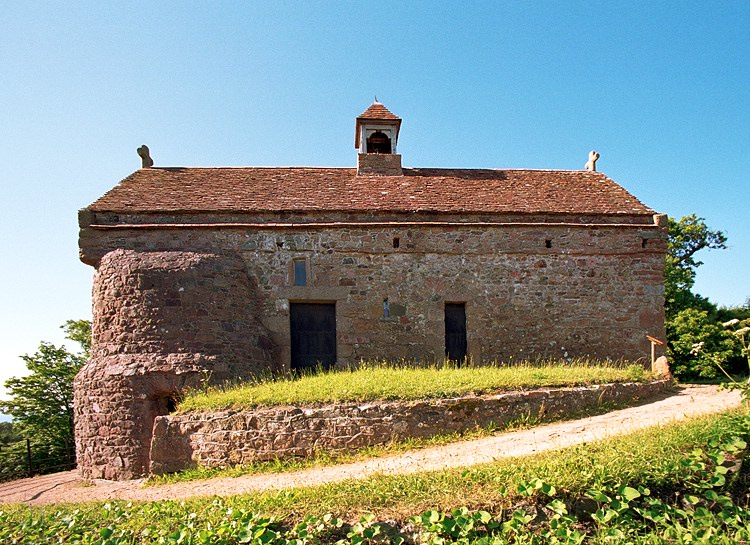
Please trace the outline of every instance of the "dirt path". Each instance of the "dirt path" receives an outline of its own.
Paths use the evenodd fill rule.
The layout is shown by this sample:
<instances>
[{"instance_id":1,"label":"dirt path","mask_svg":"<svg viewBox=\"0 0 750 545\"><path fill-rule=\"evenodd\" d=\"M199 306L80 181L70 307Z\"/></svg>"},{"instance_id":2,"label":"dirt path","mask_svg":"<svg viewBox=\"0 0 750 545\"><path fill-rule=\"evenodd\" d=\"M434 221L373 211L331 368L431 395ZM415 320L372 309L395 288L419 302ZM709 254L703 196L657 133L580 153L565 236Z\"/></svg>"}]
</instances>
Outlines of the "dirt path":
<instances>
[{"instance_id":1,"label":"dirt path","mask_svg":"<svg viewBox=\"0 0 750 545\"><path fill-rule=\"evenodd\" d=\"M623 434L642 428L660 425L690 416L721 411L740 404L740 395L736 392L721 391L715 386L691 386L650 403L580 420L552 424L475 440L417 450L392 456L371 459L360 462L320 468L313 468L289 473L250 475L233 478L219 478L143 488L143 479L124 482L96 481L93 486L82 483L75 471L47 475L0 484L0 503L21 502L32 504L90 501L112 499L142 500L179 499L197 496L227 496L256 491L314 485L352 479L361 479L378 474L400 474L467 466L488 462L498 458L527 455L596 440L609 436Z\"/></svg>"}]
</instances>

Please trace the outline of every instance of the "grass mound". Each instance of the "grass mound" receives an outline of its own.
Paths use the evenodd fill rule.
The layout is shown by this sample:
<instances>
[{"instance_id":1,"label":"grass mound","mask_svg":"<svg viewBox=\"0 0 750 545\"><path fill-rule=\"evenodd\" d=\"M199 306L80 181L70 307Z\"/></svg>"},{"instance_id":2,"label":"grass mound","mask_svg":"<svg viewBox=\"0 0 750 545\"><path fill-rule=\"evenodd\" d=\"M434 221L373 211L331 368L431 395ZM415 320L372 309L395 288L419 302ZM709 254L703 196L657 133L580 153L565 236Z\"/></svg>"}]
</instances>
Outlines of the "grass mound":
<instances>
[{"instance_id":1,"label":"grass mound","mask_svg":"<svg viewBox=\"0 0 750 545\"><path fill-rule=\"evenodd\" d=\"M190 392L179 405L179 412L265 406L298 405L313 405L344 402L364 402L378 400L409 400L431 398L445 398L471 394L479 395L507 391L545 387L563 387L646 380L652 378L642 367L635 365L626 366L609 363L582 361L570 362L549 362L536 364L498 365L475 367L461 367L439 366L420 368L382 364L368 364L355 369L341 371L319 372L299 377L271 378L250 383Z\"/></svg>"}]
</instances>

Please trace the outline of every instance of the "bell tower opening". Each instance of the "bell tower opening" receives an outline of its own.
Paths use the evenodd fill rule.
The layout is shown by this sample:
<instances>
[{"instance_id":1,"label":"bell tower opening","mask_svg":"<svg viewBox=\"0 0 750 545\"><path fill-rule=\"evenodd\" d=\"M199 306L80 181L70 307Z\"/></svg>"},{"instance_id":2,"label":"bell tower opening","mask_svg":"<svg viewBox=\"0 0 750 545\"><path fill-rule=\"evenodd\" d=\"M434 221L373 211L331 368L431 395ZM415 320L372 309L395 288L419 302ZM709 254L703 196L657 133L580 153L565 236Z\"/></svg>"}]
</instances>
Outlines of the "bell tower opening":
<instances>
[{"instance_id":1,"label":"bell tower opening","mask_svg":"<svg viewBox=\"0 0 750 545\"><path fill-rule=\"evenodd\" d=\"M367 153L386 154L392 154L391 139L383 132L378 130L369 136L366 141L366 149Z\"/></svg>"}]
</instances>

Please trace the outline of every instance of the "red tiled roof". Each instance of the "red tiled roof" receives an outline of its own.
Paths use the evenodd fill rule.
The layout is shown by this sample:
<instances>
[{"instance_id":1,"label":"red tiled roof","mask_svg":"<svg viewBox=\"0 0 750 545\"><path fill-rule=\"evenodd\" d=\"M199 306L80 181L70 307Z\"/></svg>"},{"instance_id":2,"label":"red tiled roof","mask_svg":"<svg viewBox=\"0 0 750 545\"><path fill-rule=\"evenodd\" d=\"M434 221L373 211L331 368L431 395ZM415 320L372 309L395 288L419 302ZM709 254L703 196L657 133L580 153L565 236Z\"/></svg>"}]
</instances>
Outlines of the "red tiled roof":
<instances>
[{"instance_id":1,"label":"red tiled roof","mask_svg":"<svg viewBox=\"0 0 750 545\"><path fill-rule=\"evenodd\" d=\"M90 211L126 213L153 212L374 212L410 213L415 212L499 214L608 214L650 215L654 212L603 173L584 171L499 170L485 169L403 169L404 176L358 176L354 168L209 168L191 167L187 168L150 168L137 170L90 206Z\"/></svg>"},{"instance_id":2,"label":"red tiled roof","mask_svg":"<svg viewBox=\"0 0 750 545\"><path fill-rule=\"evenodd\" d=\"M400 120L402 119L390 112L382 103L375 102L364 111L357 119L360 120Z\"/></svg>"}]
</instances>

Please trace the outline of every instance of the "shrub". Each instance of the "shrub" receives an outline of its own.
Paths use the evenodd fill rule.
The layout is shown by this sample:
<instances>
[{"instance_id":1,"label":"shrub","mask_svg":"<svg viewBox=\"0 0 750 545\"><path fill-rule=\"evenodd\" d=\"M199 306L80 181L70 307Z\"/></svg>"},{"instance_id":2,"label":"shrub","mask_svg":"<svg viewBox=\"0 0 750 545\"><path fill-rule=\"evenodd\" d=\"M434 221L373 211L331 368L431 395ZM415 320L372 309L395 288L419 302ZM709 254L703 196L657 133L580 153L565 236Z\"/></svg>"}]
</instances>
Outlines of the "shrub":
<instances>
[{"instance_id":1,"label":"shrub","mask_svg":"<svg viewBox=\"0 0 750 545\"><path fill-rule=\"evenodd\" d=\"M668 353L675 376L682 380L716 378L722 376L720 366L733 373L741 369L741 356L740 347L735 336L721 324L712 319L707 311L689 308L679 312L674 319L667 323Z\"/></svg>"}]
</instances>

